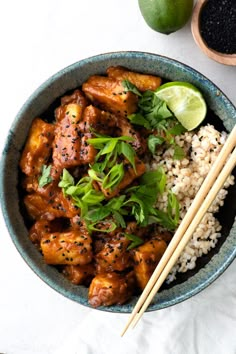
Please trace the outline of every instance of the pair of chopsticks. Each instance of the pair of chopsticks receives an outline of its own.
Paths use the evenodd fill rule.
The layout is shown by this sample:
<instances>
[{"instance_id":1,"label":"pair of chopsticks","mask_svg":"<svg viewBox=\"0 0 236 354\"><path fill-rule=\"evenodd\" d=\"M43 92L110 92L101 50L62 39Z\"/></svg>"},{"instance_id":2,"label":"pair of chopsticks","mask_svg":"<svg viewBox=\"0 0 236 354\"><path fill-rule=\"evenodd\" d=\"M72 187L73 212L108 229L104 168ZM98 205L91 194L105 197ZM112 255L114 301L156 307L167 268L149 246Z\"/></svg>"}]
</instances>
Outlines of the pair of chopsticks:
<instances>
[{"instance_id":1,"label":"pair of chopsticks","mask_svg":"<svg viewBox=\"0 0 236 354\"><path fill-rule=\"evenodd\" d=\"M157 292L165 280L178 259L181 253L189 241L193 233L212 203L236 164L236 125L235 125L228 137L220 153L212 166L209 173L203 183L181 223L152 275L147 284L133 310L128 321L121 334L122 337L130 327L135 327Z\"/></svg>"}]
</instances>

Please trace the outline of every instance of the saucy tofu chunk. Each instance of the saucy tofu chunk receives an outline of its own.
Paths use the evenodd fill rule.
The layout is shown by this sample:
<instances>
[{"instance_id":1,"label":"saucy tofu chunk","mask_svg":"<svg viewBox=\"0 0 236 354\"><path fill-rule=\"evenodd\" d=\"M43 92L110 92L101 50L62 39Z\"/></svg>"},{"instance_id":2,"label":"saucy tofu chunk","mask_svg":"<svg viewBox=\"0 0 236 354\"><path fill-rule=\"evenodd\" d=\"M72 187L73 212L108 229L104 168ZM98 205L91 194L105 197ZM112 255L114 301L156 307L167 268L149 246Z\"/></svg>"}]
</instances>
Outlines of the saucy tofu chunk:
<instances>
[{"instance_id":1,"label":"saucy tofu chunk","mask_svg":"<svg viewBox=\"0 0 236 354\"><path fill-rule=\"evenodd\" d=\"M68 232L57 232L46 234L43 236L40 243L45 262L48 264L62 264L79 265L83 265L87 264L91 262L93 256L92 247L92 240L89 234L83 230L75 230Z\"/></svg>"},{"instance_id":2,"label":"saucy tofu chunk","mask_svg":"<svg viewBox=\"0 0 236 354\"><path fill-rule=\"evenodd\" d=\"M142 138L140 133L136 130L133 127L130 123L126 118L120 118L119 120L118 118L117 127L118 127L120 131L120 135L124 136L128 136L134 139L133 140L131 143L131 144L137 153L142 154L147 150L147 145L146 140Z\"/></svg>"},{"instance_id":3,"label":"saucy tofu chunk","mask_svg":"<svg viewBox=\"0 0 236 354\"><path fill-rule=\"evenodd\" d=\"M107 70L108 77L109 77L120 80L127 80L131 82L134 85L142 92L149 90L155 91L161 84L161 78L156 76L144 74L137 73L120 66L116 66L118 67L109 67Z\"/></svg>"},{"instance_id":4,"label":"saucy tofu chunk","mask_svg":"<svg viewBox=\"0 0 236 354\"><path fill-rule=\"evenodd\" d=\"M95 268L93 263L88 263L90 264L80 265L66 265L64 269L63 268L63 273L66 278L74 284L78 285L85 284L86 284L91 281L95 274Z\"/></svg>"},{"instance_id":5,"label":"saucy tofu chunk","mask_svg":"<svg viewBox=\"0 0 236 354\"><path fill-rule=\"evenodd\" d=\"M20 168L26 175L31 176L35 175L40 174L42 165L46 164L51 154L52 147L52 143L54 138L54 125L47 123L39 118L35 118L33 122L30 129L27 141L20 159Z\"/></svg>"},{"instance_id":6,"label":"saucy tofu chunk","mask_svg":"<svg viewBox=\"0 0 236 354\"><path fill-rule=\"evenodd\" d=\"M115 304L122 304L129 300L133 293L135 283L135 279L132 271L126 275L123 275L113 272L110 273L105 273L96 275L93 279L90 285L89 290L89 302L93 307L104 306L109 306Z\"/></svg>"},{"instance_id":7,"label":"saucy tofu chunk","mask_svg":"<svg viewBox=\"0 0 236 354\"><path fill-rule=\"evenodd\" d=\"M104 271L108 272L113 271L122 271L131 266L131 256L127 249L130 242L127 238L120 233L110 240L106 242L104 246L100 252L96 254L95 258L97 266L97 270L99 273Z\"/></svg>"},{"instance_id":8,"label":"saucy tofu chunk","mask_svg":"<svg viewBox=\"0 0 236 354\"><path fill-rule=\"evenodd\" d=\"M87 123L86 124L81 130L81 124L80 127L81 131L82 131L86 132L88 126L92 128L95 132L97 132L101 134L113 134L117 124L117 118L115 115L105 111L99 109L99 108L92 106L94 105L90 105L86 107L86 108L83 115L83 121Z\"/></svg>"},{"instance_id":9,"label":"saucy tofu chunk","mask_svg":"<svg viewBox=\"0 0 236 354\"><path fill-rule=\"evenodd\" d=\"M131 92L125 92L121 82L115 79L102 76L92 76L83 84L82 89L85 94L94 105L100 108L105 110L119 115L125 117L130 114L134 113L137 109L138 97Z\"/></svg>"},{"instance_id":10,"label":"saucy tofu chunk","mask_svg":"<svg viewBox=\"0 0 236 354\"><path fill-rule=\"evenodd\" d=\"M63 168L70 168L76 166L80 164L87 164L93 162L96 154L96 151L93 146L86 144L86 139L89 137L85 137L82 133L82 140L80 135L79 123L82 119L82 115L83 109L80 105L73 103L67 105L65 111L65 115L56 125L55 134L55 138L53 146L53 159L54 165Z\"/></svg>"},{"instance_id":11,"label":"saucy tofu chunk","mask_svg":"<svg viewBox=\"0 0 236 354\"><path fill-rule=\"evenodd\" d=\"M48 198L36 193L29 194L24 197L24 203L29 216L33 219L43 218L45 219L52 220L56 218L64 217L71 218L78 214L78 209L71 203L70 199L65 197L61 191L57 191Z\"/></svg>"},{"instance_id":12,"label":"saucy tofu chunk","mask_svg":"<svg viewBox=\"0 0 236 354\"><path fill-rule=\"evenodd\" d=\"M57 121L59 121L64 118L65 114L67 111L68 105L71 104L79 105L83 111L87 105L87 100L82 92L78 89L76 89L71 95L67 95L62 97L61 100L61 104L55 111L55 117Z\"/></svg>"},{"instance_id":13,"label":"saucy tofu chunk","mask_svg":"<svg viewBox=\"0 0 236 354\"><path fill-rule=\"evenodd\" d=\"M165 241L156 239L151 239L140 246L134 250L134 260L135 264L134 269L137 280L138 285L142 291L144 289L154 270L160 260L166 249L167 245Z\"/></svg>"},{"instance_id":14,"label":"saucy tofu chunk","mask_svg":"<svg viewBox=\"0 0 236 354\"><path fill-rule=\"evenodd\" d=\"M60 232L63 230L63 226L64 220L58 218L51 221L50 221L46 219L40 219L36 221L29 231L29 236L32 242L38 246L40 245L41 240L44 235L55 231L56 232Z\"/></svg>"}]
</instances>

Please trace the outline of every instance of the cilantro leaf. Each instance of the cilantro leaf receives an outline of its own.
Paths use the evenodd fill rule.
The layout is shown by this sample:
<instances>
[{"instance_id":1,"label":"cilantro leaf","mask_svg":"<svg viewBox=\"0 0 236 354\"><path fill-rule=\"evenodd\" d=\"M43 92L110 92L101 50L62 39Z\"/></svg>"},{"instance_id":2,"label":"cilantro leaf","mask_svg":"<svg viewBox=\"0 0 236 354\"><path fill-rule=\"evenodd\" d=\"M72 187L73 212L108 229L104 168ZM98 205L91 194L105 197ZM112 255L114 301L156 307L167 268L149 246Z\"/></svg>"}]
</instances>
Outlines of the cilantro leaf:
<instances>
[{"instance_id":1,"label":"cilantro leaf","mask_svg":"<svg viewBox=\"0 0 236 354\"><path fill-rule=\"evenodd\" d=\"M140 113L134 113L130 115L129 114L127 118L129 119L132 124L139 125L144 127L149 130L151 129L151 126L148 120Z\"/></svg>"},{"instance_id":2,"label":"cilantro leaf","mask_svg":"<svg viewBox=\"0 0 236 354\"><path fill-rule=\"evenodd\" d=\"M147 138L147 142L148 148L153 155L155 154L156 149L157 145L162 145L165 140L163 137L153 135L149 135L148 140Z\"/></svg>"},{"instance_id":3,"label":"cilantro leaf","mask_svg":"<svg viewBox=\"0 0 236 354\"><path fill-rule=\"evenodd\" d=\"M122 226L120 227L124 228L126 227L126 223L122 214L115 210L114 211L113 209L112 214L116 222L117 226Z\"/></svg>"},{"instance_id":4,"label":"cilantro leaf","mask_svg":"<svg viewBox=\"0 0 236 354\"><path fill-rule=\"evenodd\" d=\"M50 183L51 181L52 183L52 178L50 174L51 172L51 165L47 166L46 165L42 165L41 174L41 175L38 180L39 186L41 188Z\"/></svg>"},{"instance_id":5,"label":"cilantro leaf","mask_svg":"<svg viewBox=\"0 0 236 354\"><path fill-rule=\"evenodd\" d=\"M165 101L161 100L155 93L155 92L149 90L144 92L144 93L140 99L138 105L145 118L153 129L157 129L160 122L169 118L170 118L174 117L172 113L168 108Z\"/></svg>"},{"instance_id":6,"label":"cilantro leaf","mask_svg":"<svg viewBox=\"0 0 236 354\"><path fill-rule=\"evenodd\" d=\"M185 153L183 149L178 145L176 144L174 148L174 152L173 159L177 160L181 160L185 157Z\"/></svg>"},{"instance_id":7,"label":"cilantro leaf","mask_svg":"<svg viewBox=\"0 0 236 354\"><path fill-rule=\"evenodd\" d=\"M142 95L135 85L133 84L128 80L124 80L122 81L122 85L124 88L124 92L131 92L139 96L143 96Z\"/></svg>"},{"instance_id":8,"label":"cilantro leaf","mask_svg":"<svg viewBox=\"0 0 236 354\"><path fill-rule=\"evenodd\" d=\"M185 131L186 133L186 129L181 125L183 124L178 123L176 124L168 130L168 133L172 135L180 135L184 133Z\"/></svg>"},{"instance_id":9,"label":"cilantro leaf","mask_svg":"<svg viewBox=\"0 0 236 354\"><path fill-rule=\"evenodd\" d=\"M179 221L179 203L175 195L172 191L169 191L168 196L167 212L166 212L162 210L153 209L151 214L149 218L148 224L155 223L157 223L161 225L169 230L175 230L178 225Z\"/></svg>"}]
</instances>

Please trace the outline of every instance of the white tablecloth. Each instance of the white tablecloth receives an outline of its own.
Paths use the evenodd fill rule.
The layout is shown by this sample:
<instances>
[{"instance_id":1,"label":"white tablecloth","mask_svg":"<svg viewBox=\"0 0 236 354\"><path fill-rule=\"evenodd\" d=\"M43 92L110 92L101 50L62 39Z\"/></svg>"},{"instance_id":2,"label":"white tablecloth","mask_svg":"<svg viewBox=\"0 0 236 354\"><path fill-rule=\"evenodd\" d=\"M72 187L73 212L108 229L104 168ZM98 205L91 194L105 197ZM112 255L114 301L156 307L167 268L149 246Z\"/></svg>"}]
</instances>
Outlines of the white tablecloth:
<instances>
[{"instance_id":1,"label":"white tablecloth","mask_svg":"<svg viewBox=\"0 0 236 354\"><path fill-rule=\"evenodd\" d=\"M19 255L10 239L2 217L0 221L0 353L15 354L106 354L110 353L181 354L236 354L236 284L235 280L236 266L235 261L220 278L198 295L182 303L170 308L146 314L135 329L128 332L122 339L120 333L129 315L112 314L86 308L63 297L42 282L28 267ZM32 92L51 75L66 66L78 60L104 52L123 50L138 50L156 53L168 56L188 64L207 76L224 91L232 101L236 104L236 68L220 65L204 56L193 41L189 24L174 34L167 36L152 31L145 23L139 11L137 0L66 0L41 0L36 2L28 0L8 0L0 4L1 19L0 23L1 51L0 61L1 119L0 150L2 148L12 121L21 106Z\"/></svg>"}]
</instances>

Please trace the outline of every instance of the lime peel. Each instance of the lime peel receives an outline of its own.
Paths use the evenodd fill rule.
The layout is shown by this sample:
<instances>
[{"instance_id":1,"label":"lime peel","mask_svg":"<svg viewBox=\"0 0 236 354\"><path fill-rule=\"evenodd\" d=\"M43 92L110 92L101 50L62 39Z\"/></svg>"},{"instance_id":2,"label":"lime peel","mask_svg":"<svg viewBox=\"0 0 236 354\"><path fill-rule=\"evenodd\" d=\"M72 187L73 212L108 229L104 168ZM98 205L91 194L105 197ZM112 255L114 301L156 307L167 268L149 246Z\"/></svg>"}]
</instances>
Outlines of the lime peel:
<instances>
[{"instance_id":1,"label":"lime peel","mask_svg":"<svg viewBox=\"0 0 236 354\"><path fill-rule=\"evenodd\" d=\"M183 82L171 82L160 86L156 91L156 95L161 99L164 100L169 108L173 113L179 122L189 131L195 129L204 119L206 115L207 111L207 106L204 98L200 91L193 85L189 83Z\"/></svg>"}]
</instances>

